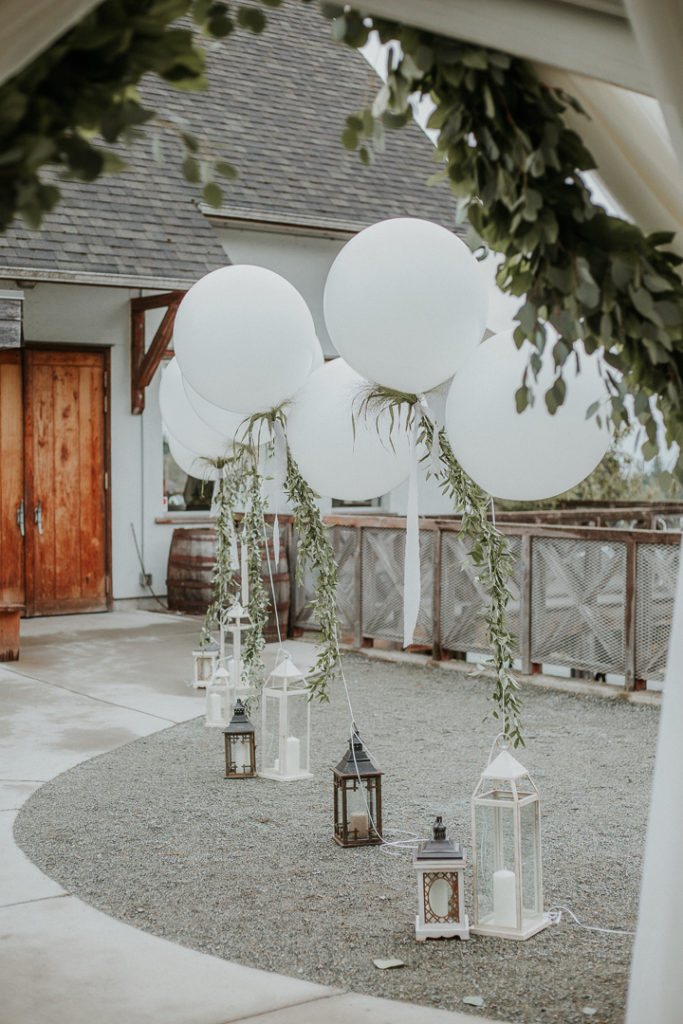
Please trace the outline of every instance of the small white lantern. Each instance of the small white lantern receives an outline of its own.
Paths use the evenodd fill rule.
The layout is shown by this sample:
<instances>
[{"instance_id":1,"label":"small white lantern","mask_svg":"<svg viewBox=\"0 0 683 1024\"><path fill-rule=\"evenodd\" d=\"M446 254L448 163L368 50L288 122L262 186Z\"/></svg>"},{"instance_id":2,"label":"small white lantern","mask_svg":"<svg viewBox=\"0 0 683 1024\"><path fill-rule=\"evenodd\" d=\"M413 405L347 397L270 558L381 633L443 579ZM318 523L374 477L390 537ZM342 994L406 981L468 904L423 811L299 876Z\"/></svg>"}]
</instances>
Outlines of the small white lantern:
<instances>
[{"instance_id":1,"label":"small white lantern","mask_svg":"<svg viewBox=\"0 0 683 1024\"><path fill-rule=\"evenodd\" d=\"M218 645L214 641L192 651L194 667L194 676L191 684L194 689L206 688L212 679L218 665L219 649Z\"/></svg>"},{"instance_id":2,"label":"small white lantern","mask_svg":"<svg viewBox=\"0 0 683 1024\"><path fill-rule=\"evenodd\" d=\"M546 927L550 922L543 914L543 907L539 794L527 771L506 748L484 770L472 798L473 826L473 867L474 913L472 933L524 940Z\"/></svg>"},{"instance_id":3,"label":"small white lantern","mask_svg":"<svg viewBox=\"0 0 683 1024\"><path fill-rule=\"evenodd\" d=\"M219 666L216 670L212 679L206 688L206 703L205 726L210 727L217 727L224 728L229 722L233 705L229 673L223 666Z\"/></svg>"},{"instance_id":4,"label":"small white lantern","mask_svg":"<svg viewBox=\"0 0 683 1024\"><path fill-rule=\"evenodd\" d=\"M241 644L241 636L243 632L251 627L251 621L249 615L239 602L235 602L227 611L228 628L232 634L232 657L228 663L230 680L230 685L232 689L230 704L231 708L238 698L244 701L256 693L256 688L243 684L242 673Z\"/></svg>"},{"instance_id":5,"label":"small white lantern","mask_svg":"<svg viewBox=\"0 0 683 1024\"><path fill-rule=\"evenodd\" d=\"M288 653L275 667L262 691L262 766L259 774L266 778L282 781L311 778L310 765L310 693L305 684L305 676L294 664Z\"/></svg>"},{"instance_id":6,"label":"small white lantern","mask_svg":"<svg viewBox=\"0 0 683 1024\"><path fill-rule=\"evenodd\" d=\"M433 826L433 839L421 844L413 860L413 865L417 872L418 894L418 914L415 919L415 933L417 941L424 941L429 938L447 938L458 937L464 940L468 939L470 933L468 917L464 912L464 871L467 863L465 848L446 838L446 828L443 824L442 817L438 816Z\"/></svg>"}]
</instances>

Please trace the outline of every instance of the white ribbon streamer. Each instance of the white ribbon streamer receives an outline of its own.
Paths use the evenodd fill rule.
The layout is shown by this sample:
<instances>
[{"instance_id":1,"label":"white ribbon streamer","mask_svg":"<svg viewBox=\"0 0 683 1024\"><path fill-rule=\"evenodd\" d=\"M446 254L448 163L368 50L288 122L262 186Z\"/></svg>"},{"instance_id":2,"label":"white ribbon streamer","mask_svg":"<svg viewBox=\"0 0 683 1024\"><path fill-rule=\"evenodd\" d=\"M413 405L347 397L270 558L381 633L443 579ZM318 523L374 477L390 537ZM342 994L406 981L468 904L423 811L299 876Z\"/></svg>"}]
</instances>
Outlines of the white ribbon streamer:
<instances>
[{"instance_id":1,"label":"white ribbon streamer","mask_svg":"<svg viewBox=\"0 0 683 1024\"><path fill-rule=\"evenodd\" d=\"M403 629L404 635L403 644L404 648L412 644L419 612L421 584L420 573L419 526L417 472L417 437L420 418L415 410L409 439L410 463L404 565L404 618Z\"/></svg>"}]
</instances>

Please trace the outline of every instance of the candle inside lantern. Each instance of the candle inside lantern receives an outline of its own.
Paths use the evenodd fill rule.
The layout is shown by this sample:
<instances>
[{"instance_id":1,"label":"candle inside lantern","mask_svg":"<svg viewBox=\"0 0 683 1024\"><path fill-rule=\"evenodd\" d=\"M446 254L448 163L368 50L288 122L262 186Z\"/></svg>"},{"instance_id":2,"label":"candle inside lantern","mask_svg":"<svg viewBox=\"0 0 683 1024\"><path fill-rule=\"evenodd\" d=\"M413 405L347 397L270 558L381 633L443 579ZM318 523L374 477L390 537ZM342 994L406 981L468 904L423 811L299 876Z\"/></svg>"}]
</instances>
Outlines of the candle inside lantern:
<instances>
[{"instance_id":1,"label":"candle inside lantern","mask_svg":"<svg viewBox=\"0 0 683 1024\"><path fill-rule=\"evenodd\" d=\"M286 739L286 745L285 762L287 775L294 775L299 773L300 769L300 742L298 738L291 736Z\"/></svg>"},{"instance_id":2,"label":"candle inside lantern","mask_svg":"<svg viewBox=\"0 0 683 1024\"><path fill-rule=\"evenodd\" d=\"M353 839L358 839L368 838L368 816L366 813L359 812L355 813L351 813L349 817L349 832Z\"/></svg>"},{"instance_id":3,"label":"candle inside lantern","mask_svg":"<svg viewBox=\"0 0 683 1024\"><path fill-rule=\"evenodd\" d=\"M241 590L240 599L241 603L245 608L248 604L249 599L248 582L248 549L246 541L246 536L243 530L242 536L241 549Z\"/></svg>"},{"instance_id":4,"label":"candle inside lantern","mask_svg":"<svg viewBox=\"0 0 683 1024\"><path fill-rule=\"evenodd\" d=\"M494 872L493 881L494 924L500 927L515 928L517 924L516 897L516 884L514 872L505 869Z\"/></svg>"},{"instance_id":5,"label":"candle inside lantern","mask_svg":"<svg viewBox=\"0 0 683 1024\"><path fill-rule=\"evenodd\" d=\"M222 704L221 695L218 693L210 693L208 699L208 716L210 721L215 721L217 722L222 720Z\"/></svg>"},{"instance_id":6,"label":"candle inside lantern","mask_svg":"<svg viewBox=\"0 0 683 1024\"><path fill-rule=\"evenodd\" d=\"M235 772L240 773L250 770L251 766L250 750L249 743L242 740L233 743L231 752L234 762L234 768Z\"/></svg>"}]
</instances>

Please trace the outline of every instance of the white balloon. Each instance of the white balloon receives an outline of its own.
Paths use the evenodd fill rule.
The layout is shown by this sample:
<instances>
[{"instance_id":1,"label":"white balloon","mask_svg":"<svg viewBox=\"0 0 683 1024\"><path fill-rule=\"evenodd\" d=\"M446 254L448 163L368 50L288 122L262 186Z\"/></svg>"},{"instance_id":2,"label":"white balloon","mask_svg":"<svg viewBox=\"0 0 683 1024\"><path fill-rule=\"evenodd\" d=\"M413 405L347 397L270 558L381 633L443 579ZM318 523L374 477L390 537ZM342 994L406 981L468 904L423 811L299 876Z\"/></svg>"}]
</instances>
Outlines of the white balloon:
<instances>
[{"instance_id":1,"label":"white balloon","mask_svg":"<svg viewBox=\"0 0 683 1024\"><path fill-rule=\"evenodd\" d=\"M185 447L205 458L216 459L225 457L230 452L232 442L230 438L214 430L201 419L190 405L183 386L182 377L177 359L173 359L168 365L162 375L159 391L159 402L162 418L169 432L175 440Z\"/></svg>"},{"instance_id":2,"label":"white balloon","mask_svg":"<svg viewBox=\"0 0 683 1024\"><path fill-rule=\"evenodd\" d=\"M192 286L179 305L174 324L174 348L183 375L196 392L213 404L228 410L250 414L271 409L291 397L305 380L312 362L312 342L315 332L312 316L302 296L288 281L266 268L248 265L233 265L211 272Z\"/></svg>"},{"instance_id":3,"label":"white balloon","mask_svg":"<svg viewBox=\"0 0 683 1024\"><path fill-rule=\"evenodd\" d=\"M242 413L228 411L210 402L196 391L183 376L182 381L185 393L190 405L202 421L215 431L233 442L235 438L242 440L247 417Z\"/></svg>"},{"instance_id":4,"label":"white balloon","mask_svg":"<svg viewBox=\"0 0 683 1024\"><path fill-rule=\"evenodd\" d=\"M403 481L409 474L409 443L405 424L396 423L390 439L390 415L383 411L376 424L376 415L364 416L359 408L365 382L343 359L335 359L313 373L296 395L287 417L287 435L291 451L303 477L319 495L351 501L369 499L386 493Z\"/></svg>"},{"instance_id":5,"label":"white balloon","mask_svg":"<svg viewBox=\"0 0 683 1024\"><path fill-rule=\"evenodd\" d=\"M317 369L324 365L325 359L322 347L318 338L315 336L311 339L312 361L309 373L313 373Z\"/></svg>"},{"instance_id":6,"label":"white balloon","mask_svg":"<svg viewBox=\"0 0 683 1024\"><path fill-rule=\"evenodd\" d=\"M207 461L201 456L182 445L171 434L166 427L169 450L175 462L186 474L200 480L209 481L216 481L220 479L221 471Z\"/></svg>"},{"instance_id":7,"label":"white balloon","mask_svg":"<svg viewBox=\"0 0 683 1024\"><path fill-rule=\"evenodd\" d=\"M338 254L327 277L324 295L324 313L328 331L341 356L363 377L399 391L421 393L449 379L479 342L485 329L488 287L486 277L466 245L456 235L439 225L419 219L398 218L371 225L352 238Z\"/></svg>"},{"instance_id":8,"label":"white balloon","mask_svg":"<svg viewBox=\"0 0 683 1024\"><path fill-rule=\"evenodd\" d=\"M580 348L580 373L576 373L574 356L567 359L564 370L567 391L563 405L551 417L543 397L555 378L550 338L543 355L543 364L536 384L530 371L529 382L535 396L534 405L520 414L516 413L515 392L519 387L533 347L527 342L518 351L510 331L491 337L480 346L456 375L451 386L446 407L446 428L455 456L469 476L487 492L502 499L529 501L550 497L568 490L586 478L602 459L609 445L610 435L604 419L600 428L594 418L586 420L586 411L591 404L606 397L598 355L587 356Z\"/></svg>"}]
</instances>

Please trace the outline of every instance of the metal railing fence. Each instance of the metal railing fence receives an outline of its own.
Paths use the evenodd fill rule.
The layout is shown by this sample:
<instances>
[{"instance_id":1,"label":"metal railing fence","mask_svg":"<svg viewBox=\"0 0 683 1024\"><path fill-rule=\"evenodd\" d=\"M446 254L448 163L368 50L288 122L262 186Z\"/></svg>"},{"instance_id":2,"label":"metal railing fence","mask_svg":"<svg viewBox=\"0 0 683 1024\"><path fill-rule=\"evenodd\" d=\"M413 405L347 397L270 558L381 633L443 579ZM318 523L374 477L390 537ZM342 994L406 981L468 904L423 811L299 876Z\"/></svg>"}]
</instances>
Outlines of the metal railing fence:
<instances>
[{"instance_id":1,"label":"metal railing fence","mask_svg":"<svg viewBox=\"0 0 683 1024\"><path fill-rule=\"evenodd\" d=\"M625 676L625 689L643 689L647 680L660 681L664 676L679 556L680 532L553 525L498 523L515 556L508 611L511 628L517 637L522 672L540 671L543 665L565 666L580 673ZM396 516L326 516L339 568L338 610L345 639L358 648L379 642L400 645L402 635L403 571L406 520ZM469 540L460 534L459 520L427 519L420 522L422 592L415 646L430 650L435 658L488 652L485 617L487 594L468 555ZM295 629L315 630L310 611L311 579L295 591L291 622Z\"/></svg>"}]
</instances>

